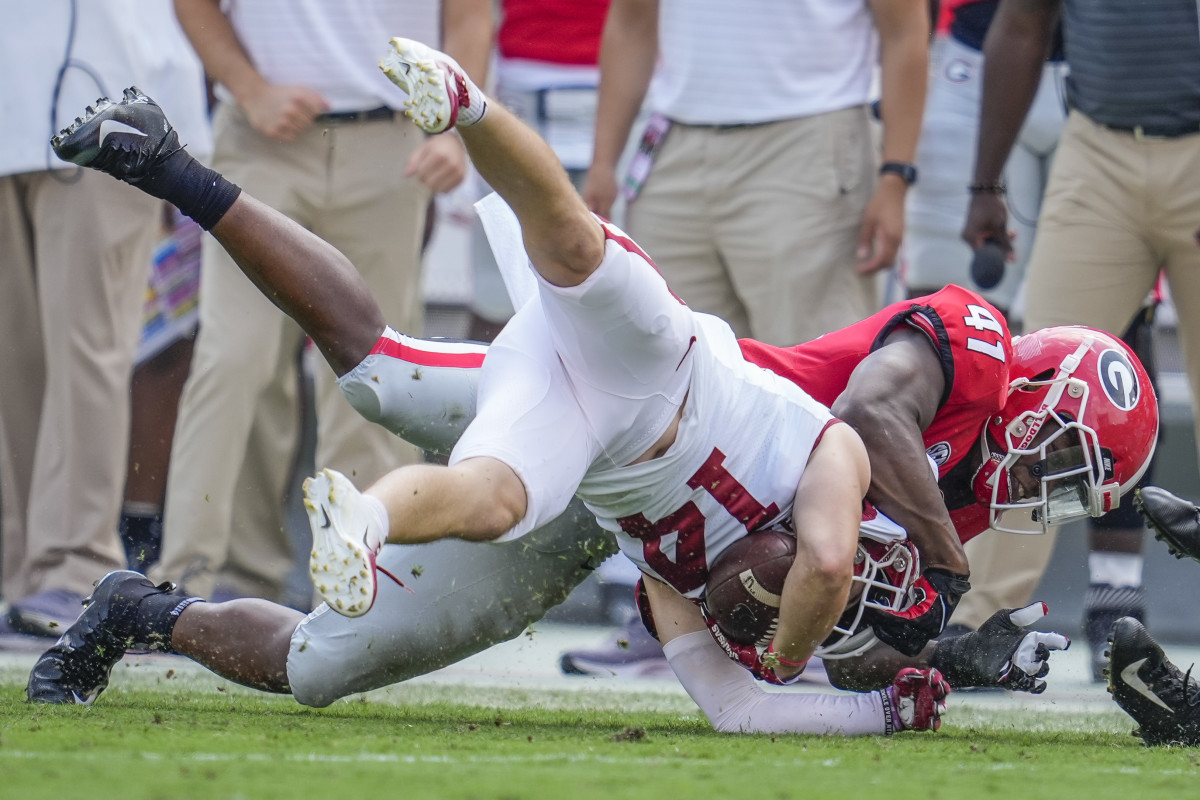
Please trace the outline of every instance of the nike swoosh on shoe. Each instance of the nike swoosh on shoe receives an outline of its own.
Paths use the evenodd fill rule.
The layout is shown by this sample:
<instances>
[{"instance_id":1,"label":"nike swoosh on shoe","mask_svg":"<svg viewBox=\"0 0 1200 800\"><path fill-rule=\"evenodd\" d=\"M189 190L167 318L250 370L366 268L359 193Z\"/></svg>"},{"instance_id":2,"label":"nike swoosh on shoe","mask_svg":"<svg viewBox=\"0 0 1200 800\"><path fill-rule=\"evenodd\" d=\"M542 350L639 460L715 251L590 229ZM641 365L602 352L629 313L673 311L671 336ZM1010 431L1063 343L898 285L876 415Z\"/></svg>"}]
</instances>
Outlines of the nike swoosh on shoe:
<instances>
[{"instance_id":1,"label":"nike swoosh on shoe","mask_svg":"<svg viewBox=\"0 0 1200 800\"><path fill-rule=\"evenodd\" d=\"M138 136L145 137L146 133L132 126L114 119L106 119L101 122L99 129L99 139L98 143L101 147L104 144L106 137L114 133L130 133Z\"/></svg>"},{"instance_id":2,"label":"nike swoosh on shoe","mask_svg":"<svg viewBox=\"0 0 1200 800\"><path fill-rule=\"evenodd\" d=\"M1158 697L1138 675L1138 670L1148 659L1144 658L1129 664L1120 674L1121 680L1147 699L1168 711L1172 711L1171 707Z\"/></svg>"}]
</instances>

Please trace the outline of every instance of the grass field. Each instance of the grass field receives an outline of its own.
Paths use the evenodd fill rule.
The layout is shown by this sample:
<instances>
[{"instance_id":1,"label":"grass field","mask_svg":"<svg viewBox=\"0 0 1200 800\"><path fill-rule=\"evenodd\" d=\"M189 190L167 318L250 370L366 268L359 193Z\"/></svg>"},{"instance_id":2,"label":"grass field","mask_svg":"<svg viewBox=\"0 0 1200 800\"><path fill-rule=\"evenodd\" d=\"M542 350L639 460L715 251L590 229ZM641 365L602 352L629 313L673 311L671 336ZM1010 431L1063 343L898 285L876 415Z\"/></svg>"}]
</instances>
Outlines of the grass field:
<instances>
[{"instance_id":1,"label":"grass field","mask_svg":"<svg viewBox=\"0 0 1200 800\"><path fill-rule=\"evenodd\" d=\"M714 734L687 697L670 681L569 681L553 677L552 664L532 671L501 648L447 673L339 702L324 710L304 709L289 699L244 690L172 657L118 665L111 688L92 707L34 707L24 703L23 688L30 656L0 659L0 798L241 798L354 797L381 791L398 798L777 798L810 797L966 798L982 797L1144 798L1196 796L1200 779L1200 749L1143 748L1129 733L1132 722L1075 674L1078 665L1065 663L1064 689L1043 699L991 694L953 694L951 713L940 732L851 740L793 736L734 736Z\"/></svg>"}]
</instances>

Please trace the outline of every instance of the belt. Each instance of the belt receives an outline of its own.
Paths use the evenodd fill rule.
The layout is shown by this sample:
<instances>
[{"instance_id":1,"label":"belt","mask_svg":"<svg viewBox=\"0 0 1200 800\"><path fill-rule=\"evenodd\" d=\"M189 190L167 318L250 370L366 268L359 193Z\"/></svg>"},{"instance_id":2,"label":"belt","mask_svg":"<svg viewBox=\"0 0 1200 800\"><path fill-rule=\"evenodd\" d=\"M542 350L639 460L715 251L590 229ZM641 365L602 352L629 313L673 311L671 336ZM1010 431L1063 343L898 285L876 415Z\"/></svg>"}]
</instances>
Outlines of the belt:
<instances>
[{"instance_id":1,"label":"belt","mask_svg":"<svg viewBox=\"0 0 1200 800\"><path fill-rule=\"evenodd\" d=\"M1200 123L1189 123L1191 124L1176 125L1146 126L1136 125L1132 126L1108 125L1101 124L1101 126L1109 130L1129 134L1138 140L1155 139L1172 139L1200 133Z\"/></svg>"},{"instance_id":2,"label":"belt","mask_svg":"<svg viewBox=\"0 0 1200 800\"><path fill-rule=\"evenodd\" d=\"M328 112L317 115L313 121L317 123L353 123L377 121L392 121L396 114L395 110L385 105L377 108L360 111Z\"/></svg>"}]
</instances>

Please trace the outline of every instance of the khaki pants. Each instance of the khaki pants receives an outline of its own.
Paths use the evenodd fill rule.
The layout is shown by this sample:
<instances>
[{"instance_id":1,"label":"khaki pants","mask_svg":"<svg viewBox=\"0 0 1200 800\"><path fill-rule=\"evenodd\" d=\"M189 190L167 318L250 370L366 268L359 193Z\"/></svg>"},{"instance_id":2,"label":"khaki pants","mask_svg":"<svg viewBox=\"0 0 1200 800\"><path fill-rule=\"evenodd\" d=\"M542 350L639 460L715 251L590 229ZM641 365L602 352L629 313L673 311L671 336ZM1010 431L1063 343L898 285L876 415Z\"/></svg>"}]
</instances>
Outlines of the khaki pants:
<instances>
[{"instance_id":1,"label":"khaki pants","mask_svg":"<svg viewBox=\"0 0 1200 800\"><path fill-rule=\"evenodd\" d=\"M3 594L10 602L50 588L88 594L94 581L125 562L116 532L124 488L130 419L129 384L154 243L160 231L162 203L103 174L85 170L30 173L0 178L0 403L0 495L4 501L0 545Z\"/></svg>"},{"instance_id":2,"label":"khaki pants","mask_svg":"<svg viewBox=\"0 0 1200 800\"><path fill-rule=\"evenodd\" d=\"M1194 236L1200 225L1200 134L1170 139L1144 139L1104 128L1078 112L1071 113L1065 126L1051 172L1028 271L1026 329L1033 330L1053 325L1084 324L1121 336L1153 288L1160 271L1165 271L1178 314L1179 333L1193 397L1200 397L1200 250ZM994 593L1001 607L1015 606L1034 591L1049 559L1053 541L1032 537L1020 554L1027 566L1023 582L1008 581L1010 589ZM986 585L972 578L973 586ZM1033 552L1040 545L1045 552Z\"/></svg>"},{"instance_id":3,"label":"khaki pants","mask_svg":"<svg viewBox=\"0 0 1200 800\"><path fill-rule=\"evenodd\" d=\"M877 310L879 301L875 278L859 278L855 272L857 238L864 210L875 186L877 162L869 110L864 107L761 125L734 127L672 125L640 195L628 208L624 227L655 262L674 292L695 310L723 317L740 337L752 337L776 346L803 342L862 319Z\"/></svg>"},{"instance_id":4,"label":"khaki pants","mask_svg":"<svg viewBox=\"0 0 1200 800\"><path fill-rule=\"evenodd\" d=\"M162 560L153 577L181 582L189 591L208 596L223 565L230 567L225 578L238 592L278 599L293 559L282 516L282 499L295 455L299 419L295 393L296 357L304 336L298 326L279 311L251 283L214 240L205 241L201 282L200 327L192 369L182 396L168 479ZM396 120L316 126L292 143L279 143L257 134L236 107L223 105L216 114L214 168L264 202L287 215L343 252L364 276L389 323L400 331L420 333L423 309L419 291L419 251L429 191L402 171L425 136L401 115ZM361 419L340 393L332 370L319 358L315 378L318 425L317 465L337 468L363 489L390 469L416 460L416 450L386 431Z\"/></svg>"}]
</instances>

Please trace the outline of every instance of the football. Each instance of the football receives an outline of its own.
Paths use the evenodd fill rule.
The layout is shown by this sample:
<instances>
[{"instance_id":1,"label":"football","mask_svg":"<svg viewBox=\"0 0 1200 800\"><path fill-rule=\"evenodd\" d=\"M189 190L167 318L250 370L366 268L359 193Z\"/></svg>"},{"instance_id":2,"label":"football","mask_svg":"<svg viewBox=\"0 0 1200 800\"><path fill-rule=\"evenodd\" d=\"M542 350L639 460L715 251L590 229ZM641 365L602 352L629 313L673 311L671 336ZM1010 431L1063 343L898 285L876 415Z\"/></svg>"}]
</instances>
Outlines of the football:
<instances>
[{"instance_id":1,"label":"football","mask_svg":"<svg viewBox=\"0 0 1200 800\"><path fill-rule=\"evenodd\" d=\"M795 558L796 544L794 535L781 529L769 529L751 533L724 550L710 568L703 599L706 610L730 641L743 645L766 646L774 635L777 626L781 595L787 575Z\"/></svg>"}]
</instances>

